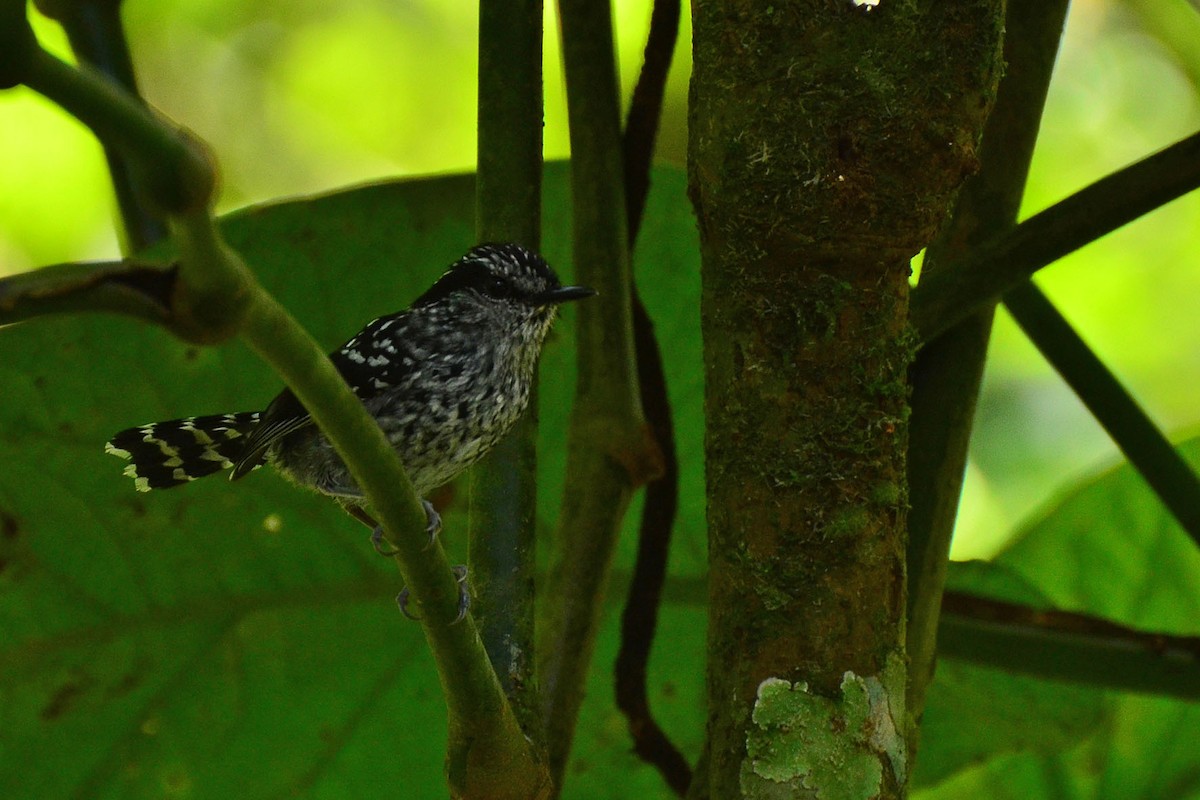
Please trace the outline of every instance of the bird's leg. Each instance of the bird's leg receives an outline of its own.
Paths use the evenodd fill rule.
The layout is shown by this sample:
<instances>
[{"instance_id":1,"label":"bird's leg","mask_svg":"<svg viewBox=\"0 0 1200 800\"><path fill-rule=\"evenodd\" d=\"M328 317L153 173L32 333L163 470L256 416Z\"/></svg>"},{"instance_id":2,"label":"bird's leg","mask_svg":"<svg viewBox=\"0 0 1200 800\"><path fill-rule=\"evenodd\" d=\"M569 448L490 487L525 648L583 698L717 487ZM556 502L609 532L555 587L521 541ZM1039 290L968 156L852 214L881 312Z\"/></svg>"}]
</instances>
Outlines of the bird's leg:
<instances>
[{"instance_id":1,"label":"bird's leg","mask_svg":"<svg viewBox=\"0 0 1200 800\"><path fill-rule=\"evenodd\" d=\"M395 555L400 551L385 540L383 528L377 521L359 506L346 503L341 503L342 507L350 516L372 529L370 541L376 552L388 558Z\"/></svg>"},{"instance_id":2,"label":"bird's leg","mask_svg":"<svg viewBox=\"0 0 1200 800\"><path fill-rule=\"evenodd\" d=\"M378 522L372 517L359 505L347 502L343 502L338 498L340 506L353 518L368 527L373 529L378 527Z\"/></svg>"},{"instance_id":3,"label":"bird's leg","mask_svg":"<svg viewBox=\"0 0 1200 800\"><path fill-rule=\"evenodd\" d=\"M372 517L359 506L346 503L341 506L350 516L372 529L370 540L374 549L381 555L388 557L394 556L399 550L385 541L383 527ZM425 550L435 543L442 528L442 521L440 515L428 500L422 499L421 503L427 519L427 524L425 530L429 537Z\"/></svg>"},{"instance_id":4,"label":"bird's leg","mask_svg":"<svg viewBox=\"0 0 1200 800\"><path fill-rule=\"evenodd\" d=\"M459 591L457 614L451 625L459 623L465 618L471 603L471 597L467 580L468 572L466 565L455 565L450 568L455 576ZM408 607L409 590L406 585L396 597L396 602L402 614L410 620L420 620L417 616L409 612Z\"/></svg>"},{"instance_id":5,"label":"bird's leg","mask_svg":"<svg viewBox=\"0 0 1200 800\"><path fill-rule=\"evenodd\" d=\"M400 551L385 540L382 526L360 506L348 503L340 503L343 509L352 517L372 529L370 540L374 549L381 555L392 556ZM470 607L471 599L467 578L468 571L466 565L454 565L451 569L455 576L459 591L456 617L451 624L456 624L464 619ZM440 515L428 500L422 499L421 502L427 518L426 533L430 536L426 549L434 544L442 528L442 523ZM396 597L397 605L404 616L412 620L420 619L407 610L409 591L405 586Z\"/></svg>"}]
</instances>

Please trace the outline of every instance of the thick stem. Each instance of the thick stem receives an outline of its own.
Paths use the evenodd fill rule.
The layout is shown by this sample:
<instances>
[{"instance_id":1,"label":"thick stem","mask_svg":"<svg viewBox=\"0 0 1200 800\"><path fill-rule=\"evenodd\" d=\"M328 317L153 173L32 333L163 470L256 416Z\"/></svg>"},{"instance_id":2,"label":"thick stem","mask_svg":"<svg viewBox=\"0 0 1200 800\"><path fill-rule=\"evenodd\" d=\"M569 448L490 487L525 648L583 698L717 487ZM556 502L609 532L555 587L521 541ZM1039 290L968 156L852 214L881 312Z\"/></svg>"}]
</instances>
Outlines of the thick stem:
<instances>
[{"instance_id":1,"label":"thick stem","mask_svg":"<svg viewBox=\"0 0 1200 800\"><path fill-rule=\"evenodd\" d=\"M453 625L459 590L441 546L428 547L424 529L425 515L389 442L313 341L275 301L260 290L255 292L244 335L249 345L283 377L334 446L364 492L398 552L395 559L412 594L414 607L437 665L448 708L450 737L446 768L456 797L536 797L548 786L543 772L533 757L500 688L471 616Z\"/></svg>"},{"instance_id":2,"label":"thick stem","mask_svg":"<svg viewBox=\"0 0 1200 800\"><path fill-rule=\"evenodd\" d=\"M909 479L911 502L907 556L909 575L909 623L907 635L910 675L908 708L919 721L936 660L939 611L973 420L995 305L991 302L962 319L946 334L928 343L920 352L911 371L913 387ZM982 138L980 171L964 186L948 228L927 251L923 274L931 276L978 268L973 256L979 243L1009 231L1016 220L1066 12L1067 0L1009 0L1005 44L1006 72Z\"/></svg>"},{"instance_id":3,"label":"thick stem","mask_svg":"<svg viewBox=\"0 0 1200 800\"><path fill-rule=\"evenodd\" d=\"M534 391L528 411L512 432L470 473L471 509L468 534L475 618L503 690L527 735L540 743L541 717L534 671L534 559L535 555L537 396ZM542 0L481 0L479 15L478 163L476 185L476 228L478 241L514 241L536 251L539 245L542 162Z\"/></svg>"},{"instance_id":4,"label":"thick stem","mask_svg":"<svg viewBox=\"0 0 1200 800\"><path fill-rule=\"evenodd\" d=\"M385 436L314 341L263 288L221 237L208 210L214 174L200 143L154 114L109 82L84 70L75 71L35 46L23 64L23 80L90 126L104 144L119 147L141 173L163 177L148 185L152 197L168 216L179 253L178 276L172 287L171 306L178 320L194 329L198 340L215 340L238 332L274 368L307 409L342 458L387 532L409 534L393 537L397 562L408 585L439 672L448 707L450 736L447 770L455 797L544 797L550 789L546 771L533 755L505 699L471 617L454 626L459 588L440 547L427 548L424 514L401 463Z\"/></svg>"},{"instance_id":5,"label":"thick stem","mask_svg":"<svg viewBox=\"0 0 1200 800\"><path fill-rule=\"evenodd\" d=\"M628 255L618 99L609 4L598 0L561 0L560 8L571 142L575 269L578 282L596 289L599 295L577 309L578 370L576 400L569 426L565 492L546 589L544 634L539 638L540 676L544 693L544 711L552 772L560 780L569 755L617 534L634 487L658 471L656 452L644 434L636 375L630 306L631 280Z\"/></svg>"},{"instance_id":6,"label":"thick stem","mask_svg":"<svg viewBox=\"0 0 1200 800\"><path fill-rule=\"evenodd\" d=\"M963 180L976 166L976 148L1001 69L1002 2L883 4L875 11L815 0L763 7L734 0L712 0L694 5L694 64L689 138L690 191L700 221L706 394L706 479L710 565L707 777L690 796L730 797L751 794L834 795L847 774L856 776L855 796L901 797L906 787L905 535L908 366L913 344L907 328L908 261L935 236ZM832 732L817 745L782 756L782 728Z\"/></svg>"}]
</instances>

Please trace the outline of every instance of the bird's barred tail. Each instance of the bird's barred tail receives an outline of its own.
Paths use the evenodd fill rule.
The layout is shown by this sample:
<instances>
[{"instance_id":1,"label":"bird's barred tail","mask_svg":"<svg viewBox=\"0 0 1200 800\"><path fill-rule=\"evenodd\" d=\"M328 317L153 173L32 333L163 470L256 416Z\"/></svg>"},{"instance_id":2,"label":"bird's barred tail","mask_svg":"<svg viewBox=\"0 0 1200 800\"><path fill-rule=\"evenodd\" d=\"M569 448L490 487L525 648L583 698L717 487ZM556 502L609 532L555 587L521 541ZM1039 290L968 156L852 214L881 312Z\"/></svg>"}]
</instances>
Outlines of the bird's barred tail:
<instances>
[{"instance_id":1,"label":"bird's barred tail","mask_svg":"<svg viewBox=\"0 0 1200 800\"><path fill-rule=\"evenodd\" d=\"M258 411L187 418L148 424L124 430L114 435L105 447L106 452L131 461L123 473L133 478L138 491L148 491L176 486L231 467L241 454L246 435L259 419Z\"/></svg>"}]
</instances>

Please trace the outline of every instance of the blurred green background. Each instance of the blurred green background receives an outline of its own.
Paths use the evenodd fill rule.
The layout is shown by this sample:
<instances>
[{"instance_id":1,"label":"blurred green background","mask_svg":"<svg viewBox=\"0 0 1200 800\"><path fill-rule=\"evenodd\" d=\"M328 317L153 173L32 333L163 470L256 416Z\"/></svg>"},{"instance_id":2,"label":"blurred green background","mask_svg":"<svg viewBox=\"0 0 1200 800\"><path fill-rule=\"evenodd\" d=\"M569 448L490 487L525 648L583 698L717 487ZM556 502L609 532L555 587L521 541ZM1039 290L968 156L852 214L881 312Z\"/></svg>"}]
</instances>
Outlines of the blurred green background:
<instances>
[{"instance_id":1,"label":"blurred green background","mask_svg":"<svg viewBox=\"0 0 1200 800\"><path fill-rule=\"evenodd\" d=\"M224 173L220 210L387 177L470 170L475 159L475 4L446 0L324 2L293 0L246 3L223 0L128 0L124 13L143 92L153 104L212 143ZM1196 81L1200 76L1200 16L1182 0L1081 0L1073 3L1034 163L1024 214L1034 213L1100 177L1200 128ZM1200 201L1190 195L1044 271L1039 282L1168 433L1183 435L1197 420L1195 377L1200 374L1200 316L1190 308L1200 292L1200 271L1195 268ZM954 547L955 558L986 556L998 550L1017 524L1071 483L1116 461L1115 448L1003 313L999 315ZM112 224L113 203L100 150L81 126L32 93L20 88L0 95L0 274L48 263L115 256L119 251ZM679 165L685 164L689 30L685 20L669 91L658 158ZM564 90L557 43L551 34L546 43L546 158L568 156ZM647 0L618 0L614 11L626 96L637 73L649 17ZM69 52L55 23L34 16L38 36L57 53ZM545 19L548 33L557 30L552 4Z\"/></svg>"}]
</instances>

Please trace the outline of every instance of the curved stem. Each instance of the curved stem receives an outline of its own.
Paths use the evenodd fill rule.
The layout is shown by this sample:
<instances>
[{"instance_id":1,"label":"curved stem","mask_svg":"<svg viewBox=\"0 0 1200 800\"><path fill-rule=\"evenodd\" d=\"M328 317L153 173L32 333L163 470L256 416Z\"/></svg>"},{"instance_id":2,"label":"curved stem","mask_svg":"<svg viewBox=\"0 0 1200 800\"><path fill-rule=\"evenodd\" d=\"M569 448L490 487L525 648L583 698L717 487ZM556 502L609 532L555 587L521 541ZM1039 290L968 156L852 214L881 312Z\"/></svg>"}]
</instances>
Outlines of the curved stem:
<instances>
[{"instance_id":1,"label":"curved stem","mask_svg":"<svg viewBox=\"0 0 1200 800\"><path fill-rule=\"evenodd\" d=\"M650 171L661 117L667 79L678 34L681 9L680 0L654 0L649 32L643 58L643 65L633 92L623 138L623 149L626 191L626 221L630 252L634 249L643 218L650 182Z\"/></svg>"},{"instance_id":2,"label":"curved stem","mask_svg":"<svg viewBox=\"0 0 1200 800\"><path fill-rule=\"evenodd\" d=\"M664 470L659 478L647 484L638 536L638 547L634 569L621 617L621 642L614 666L616 703L627 718L636 754L659 770L672 791L681 796L685 794L692 778L691 768L685 758L652 715L647 688L648 664L656 631L668 565L669 549L678 505L679 471L661 354L648 313L635 292L634 301L634 331L638 350L639 382L643 391L643 408L648 424L663 455Z\"/></svg>"},{"instance_id":3,"label":"curved stem","mask_svg":"<svg viewBox=\"0 0 1200 800\"><path fill-rule=\"evenodd\" d=\"M158 212L178 214L207 209L216 187L215 170L202 144L188 132L153 113L135 97L86 67L74 69L35 44L23 82L56 103L91 129L104 146L120 153L127 158L134 177L134 183L144 194L143 200Z\"/></svg>"},{"instance_id":4,"label":"curved stem","mask_svg":"<svg viewBox=\"0 0 1200 800\"><path fill-rule=\"evenodd\" d=\"M663 456L663 475L647 484L638 535L638 547L633 577L621 617L621 643L614 665L616 704L626 716L637 755L657 768L674 793L684 796L693 776L689 764L652 715L647 687L648 664L656 631L678 502L679 476L671 409L666 386L661 350L649 315L634 284L632 298L633 328L643 415ZM655 0L641 71L633 93L623 138L626 193L626 222L631 256L634 250L646 206L655 141L661 118L665 87L677 38L681 7L679 0Z\"/></svg>"},{"instance_id":5,"label":"curved stem","mask_svg":"<svg viewBox=\"0 0 1200 800\"><path fill-rule=\"evenodd\" d=\"M70 0L61 3L46 0L38 5L41 11L57 20L66 32L73 51L80 62L88 64L135 97L139 94L131 57L121 20L121 0ZM106 146L105 151L124 231L123 247L126 253L137 252L167 236L167 228L160 216L152 212L139 198L130 164L118 151Z\"/></svg>"},{"instance_id":6,"label":"curved stem","mask_svg":"<svg viewBox=\"0 0 1200 800\"><path fill-rule=\"evenodd\" d=\"M459 587L440 547L426 549L425 515L399 459L387 439L317 344L258 282L233 250L224 243L208 210L214 174L200 144L179 128L152 114L120 88L86 70L74 70L35 46L22 79L91 127L104 144L119 148L138 172L155 178L142 184L159 209L167 214L179 253L178 278L172 286L170 301L176 322L198 341L213 341L238 333L283 379L308 410L341 457L387 531L409 535L393 536L395 559L407 583L436 663L448 706L450 738L447 768L454 795L496 798L544 796L547 781L503 695L471 617L454 626Z\"/></svg>"},{"instance_id":7,"label":"curved stem","mask_svg":"<svg viewBox=\"0 0 1200 800\"><path fill-rule=\"evenodd\" d=\"M33 319L43 315L59 313L104 312L120 314L172 328L172 316L170 304L171 291L177 277L177 269L172 266L124 260L108 262L69 263L46 266L24 273L0 278L0 325Z\"/></svg>"}]
</instances>

